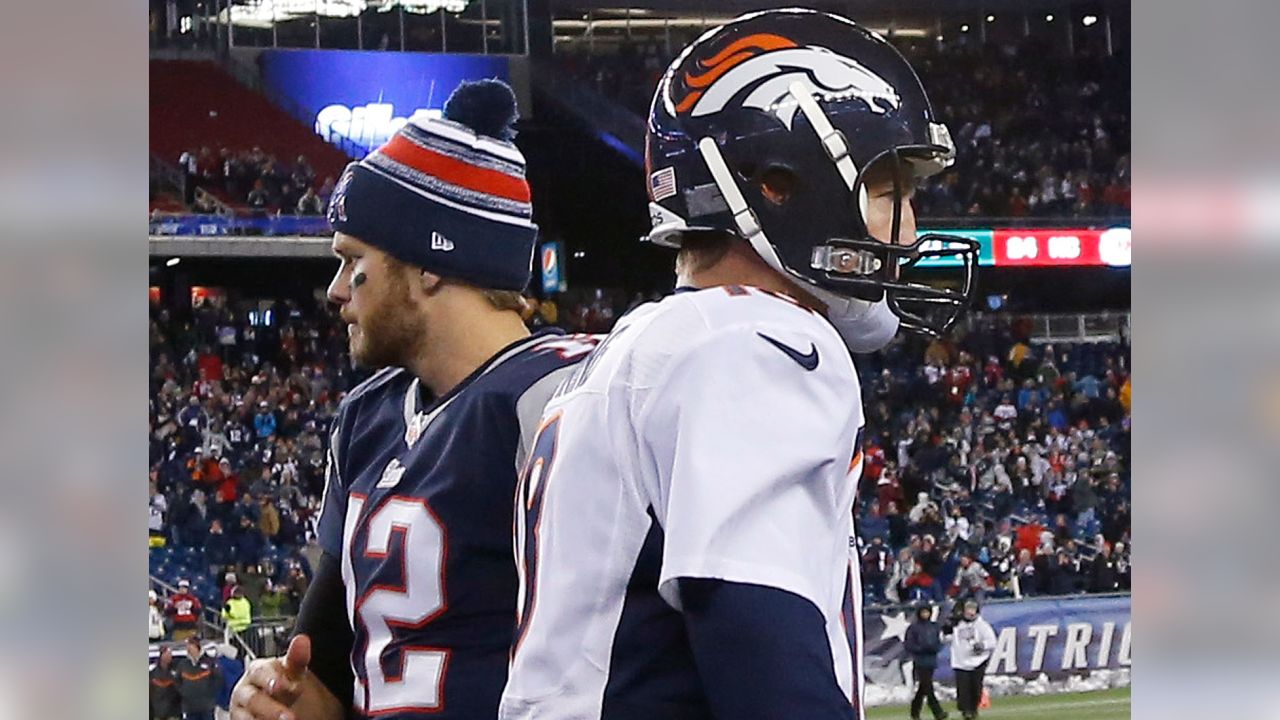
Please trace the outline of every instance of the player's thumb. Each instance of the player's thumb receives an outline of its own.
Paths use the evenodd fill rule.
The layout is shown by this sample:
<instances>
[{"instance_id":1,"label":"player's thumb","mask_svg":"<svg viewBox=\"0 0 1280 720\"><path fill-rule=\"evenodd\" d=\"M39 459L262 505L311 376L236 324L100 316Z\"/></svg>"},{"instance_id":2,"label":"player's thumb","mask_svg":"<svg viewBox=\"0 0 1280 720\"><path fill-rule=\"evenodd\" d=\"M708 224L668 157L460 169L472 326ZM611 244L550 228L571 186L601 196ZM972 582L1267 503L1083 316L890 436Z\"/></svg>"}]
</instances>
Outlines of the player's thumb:
<instances>
[{"instance_id":1,"label":"player's thumb","mask_svg":"<svg viewBox=\"0 0 1280 720\"><path fill-rule=\"evenodd\" d=\"M288 647L283 663L286 674L293 680L298 680L306 673L311 657L311 642L309 636L305 634L299 634L293 638Z\"/></svg>"}]
</instances>

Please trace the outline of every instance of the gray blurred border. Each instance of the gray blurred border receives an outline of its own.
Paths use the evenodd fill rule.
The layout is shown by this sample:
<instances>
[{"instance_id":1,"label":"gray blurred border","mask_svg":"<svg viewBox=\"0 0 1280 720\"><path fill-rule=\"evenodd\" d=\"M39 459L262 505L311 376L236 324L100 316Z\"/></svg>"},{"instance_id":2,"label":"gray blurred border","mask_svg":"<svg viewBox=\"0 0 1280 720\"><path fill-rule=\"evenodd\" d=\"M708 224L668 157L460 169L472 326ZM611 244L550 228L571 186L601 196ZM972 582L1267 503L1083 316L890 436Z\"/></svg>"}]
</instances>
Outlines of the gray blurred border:
<instances>
[{"instance_id":1,"label":"gray blurred border","mask_svg":"<svg viewBox=\"0 0 1280 720\"><path fill-rule=\"evenodd\" d=\"M1275 237L1280 226L1280 96L1278 92L1280 5L1271 0L1138 0L1133 7L1134 202L1136 246L1133 296L1135 336L1134 486L1135 644L1133 715L1140 718L1275 717L1280 625L1274 619L1280 600L1275 531L1280 492L1276 468L1280 437L1280 258Z\"/></svg>"},{"instance_id":2,"label":"gray blurred border","mask_svg":"<svg viewBox=\"0 0 1280 720\"><path fill-rule=\"evenodd\" d=\"M146 3L77 0L7 4L0 32L6 60L0 74L0 210L4 255L0 263L0 445L4 498L0 505L0 712L11 717L136 719L146 717L143 600L145 586L146 358L147 46Z\"/></svg>"}]
</instances>

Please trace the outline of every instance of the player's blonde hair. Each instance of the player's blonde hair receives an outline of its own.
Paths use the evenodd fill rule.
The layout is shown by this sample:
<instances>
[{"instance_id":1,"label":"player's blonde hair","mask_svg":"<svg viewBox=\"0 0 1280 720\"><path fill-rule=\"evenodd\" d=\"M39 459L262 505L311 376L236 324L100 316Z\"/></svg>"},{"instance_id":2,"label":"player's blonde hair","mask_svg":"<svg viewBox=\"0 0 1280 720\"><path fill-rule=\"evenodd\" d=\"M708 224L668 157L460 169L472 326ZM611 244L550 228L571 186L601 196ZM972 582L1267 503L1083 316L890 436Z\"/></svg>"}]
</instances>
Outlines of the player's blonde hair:
<instances>
[{"instance_id":1,"label":"player's blonde hair","mask_svg":"<svg viewBox=\"0 0 1280 720\"><path fill-rule=\"evenodd\" d=\"M480 292L492 306L499 310L508 310L523 313L526 303L521 293L517 291L488 289L481 288Z\"/></svg>"},{"instance_id":2,"label":"player's blonde hair","mask_svg":"<svg viewBox=\"0 0 1280 720\"><path fill-rule=\"evenodd\" d=\"M470 286L479 292L495 309L505 311L523 312L526 304L522 295L519 291L505 290L478 287L461 281L452 280L451 282ZM420 269L387 253L384 257L388 267L393 273L403 268L412 268L416 270Z\"/></svg>"}]
</instances>

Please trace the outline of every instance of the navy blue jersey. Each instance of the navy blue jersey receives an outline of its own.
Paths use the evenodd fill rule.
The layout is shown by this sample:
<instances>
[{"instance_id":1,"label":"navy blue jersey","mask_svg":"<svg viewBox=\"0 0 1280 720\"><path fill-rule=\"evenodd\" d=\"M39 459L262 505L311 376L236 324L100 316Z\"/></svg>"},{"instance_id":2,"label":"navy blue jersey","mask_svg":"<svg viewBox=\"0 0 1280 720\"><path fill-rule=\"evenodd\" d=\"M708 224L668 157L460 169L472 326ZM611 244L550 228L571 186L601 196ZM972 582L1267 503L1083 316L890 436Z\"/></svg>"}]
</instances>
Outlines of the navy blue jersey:
<instances>
[{"instance_id":1,"label":"navy blue jersey","mask_svg":"<svg viewBox=\"0 0 1280 720\"><path fill-rule=\"evenodd\" d=\"M356 679L353 700L355 711L371 717L494 718L506 676L515 618L517 579L512 546L514 489L523 446L533 436L542 407L571 366L594 346L594 338L545 333L517 342L503 350L444 397L429 402L417 379L404 369L388 368L371 377L344 400L334 424L330 462L318 533L323 550L340 559L354 641L351 660Z\"/></svg>"}]
</instances>

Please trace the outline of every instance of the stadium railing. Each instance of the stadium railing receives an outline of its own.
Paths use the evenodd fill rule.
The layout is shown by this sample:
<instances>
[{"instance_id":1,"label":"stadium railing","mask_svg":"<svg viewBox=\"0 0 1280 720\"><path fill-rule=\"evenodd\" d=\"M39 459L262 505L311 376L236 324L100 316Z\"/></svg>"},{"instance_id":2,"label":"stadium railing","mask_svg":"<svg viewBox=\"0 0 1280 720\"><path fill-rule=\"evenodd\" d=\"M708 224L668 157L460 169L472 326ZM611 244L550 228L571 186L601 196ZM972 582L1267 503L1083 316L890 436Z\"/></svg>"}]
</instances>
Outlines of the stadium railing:
<instances>
[{"instance_id":1,"label":"stadium railing","mask_svg":"<svg viewBox=\"0 0 1280 720\"><path fill-rule=\"evenodd\" d=\"M171 213L156 211L150 215L149 234L155 236L208 236L231 235L328 237L332 232L325 216L302 216L279 213L272 211L249 211L253 214L239 214L231 212L224 214L201 214Z\"/></svg>"},{"instance_id":2,"label":"stadium railing","mask_svg":"<svg viewBox=\"0 0 1280 720\"><path fill-rule=\"evenodd\" d=\"M296 620L295 616L260 617L253 620L248 628L238 633L238 637L252 657L267 657L284 654Z\"/></svg>"},{"instance_id":3,"label":"stadium railing","mask_svg":"<svg viewBox=\"0 0 1280 720\"><path fill-rule=\"evenodd\" d=\"M1131 337L1131 312L1100 312L1096 313L1074 313L1040 314L1013 313L1012 319L1031 322L1029 341L1034 344L1042 344L1059 342L1072 343L1128 342ZM1006 324L1011 320L1011 314L1007 312L990 313L984 312L975 312L967 315L961 322L962 326L971 329L978 328L993 321Z\"/></svg>"}]
</instances>

